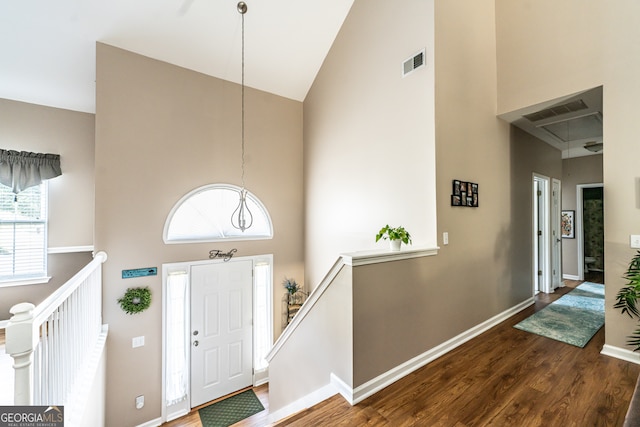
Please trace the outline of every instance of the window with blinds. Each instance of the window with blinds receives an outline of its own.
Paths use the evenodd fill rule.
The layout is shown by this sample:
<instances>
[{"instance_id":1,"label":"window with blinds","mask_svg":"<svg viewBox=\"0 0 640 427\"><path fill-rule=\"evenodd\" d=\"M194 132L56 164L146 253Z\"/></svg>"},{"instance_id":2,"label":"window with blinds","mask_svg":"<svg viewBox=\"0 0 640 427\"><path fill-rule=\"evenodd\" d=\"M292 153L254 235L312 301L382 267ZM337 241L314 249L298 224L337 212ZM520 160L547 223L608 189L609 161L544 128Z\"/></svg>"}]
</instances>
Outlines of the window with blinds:
<instances>
[{"instance_id":1,"label":"window with blinds","mask_svg":"<svg viewBox=\"0 0 640 427\"><path fill-rule=\"evenodd\" d=\"M16 281L34 278L41 278L47 276L47 185L44 181L41 185L31 187L15 195L9 187L0 184L0 281Z\"/></svg>"}]
</instances>

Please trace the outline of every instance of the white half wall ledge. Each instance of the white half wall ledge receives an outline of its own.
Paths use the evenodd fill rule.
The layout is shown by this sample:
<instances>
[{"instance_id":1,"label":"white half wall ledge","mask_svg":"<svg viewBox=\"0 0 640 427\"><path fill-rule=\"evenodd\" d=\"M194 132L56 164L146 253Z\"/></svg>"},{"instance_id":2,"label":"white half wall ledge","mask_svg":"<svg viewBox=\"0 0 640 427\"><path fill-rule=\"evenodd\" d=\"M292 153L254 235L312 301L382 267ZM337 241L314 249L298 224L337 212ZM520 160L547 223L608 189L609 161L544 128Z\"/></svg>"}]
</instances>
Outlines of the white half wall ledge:
<instances>
[{"instance_id":1,"label":"white half wall ledge","mask_svg":"<svg viewBox=\"0 0 640 427\"><path fill-rule=\"evenodd\" d=\"M94 245L87 245L85 246L78 246L56 247L51 247L47 249L47 254L64 254L71 253L90 252L94 252Z\"/></svg>"},{"instance_id":2,"label":"white half wall ledge","mask_svg":"<svg viewBox=\"0 0 640 427\"><path fill-rule=\"evenodd\" d=\"M640 354L631 350L605 344L600 354L612 357L622 360L637 364L640 364Z\"/></svg>"},{"instance_id":3,"label":"white half wall ledge","mask_svg":"<svg viewBox=\"0 0 640 427\"><path fill-rule=\"evenodd\" d=\"M410 248L405 248L399 251L382 250L364 251L341 254L342 257L345 264L351 266L357 266L371 264L394 261L437 255L438 251L441 247L412 247Z\"/></svg>"}]
</instances>

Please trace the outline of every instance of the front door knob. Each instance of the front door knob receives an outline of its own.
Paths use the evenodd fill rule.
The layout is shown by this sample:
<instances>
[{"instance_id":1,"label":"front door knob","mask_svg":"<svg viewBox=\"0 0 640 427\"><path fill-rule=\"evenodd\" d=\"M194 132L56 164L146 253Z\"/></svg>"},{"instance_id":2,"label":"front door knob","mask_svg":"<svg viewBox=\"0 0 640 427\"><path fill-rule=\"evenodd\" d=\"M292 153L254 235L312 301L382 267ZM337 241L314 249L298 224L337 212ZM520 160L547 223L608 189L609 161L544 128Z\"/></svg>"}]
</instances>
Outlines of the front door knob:
<instances>
[{"instance_id":1,"label":"front door knob","mask_svg":"<svg viewBox=\"0 0 640 427\"><path fill-rule=\"evenodd\" d=\"M196 340L197 341L194 341L193 345L197 347L199 344L200 343Z\"/></svg>"}]
</instances>

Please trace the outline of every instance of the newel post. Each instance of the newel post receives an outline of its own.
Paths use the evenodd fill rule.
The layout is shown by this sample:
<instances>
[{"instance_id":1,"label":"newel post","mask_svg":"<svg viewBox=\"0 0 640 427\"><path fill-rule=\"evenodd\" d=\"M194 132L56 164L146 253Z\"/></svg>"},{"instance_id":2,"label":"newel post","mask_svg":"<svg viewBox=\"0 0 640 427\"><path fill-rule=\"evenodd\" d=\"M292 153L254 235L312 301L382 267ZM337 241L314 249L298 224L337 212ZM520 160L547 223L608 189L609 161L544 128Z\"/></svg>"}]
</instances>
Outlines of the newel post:
<instances>
[{"instance_id":1,"label":"newel post","mask_svg":"<svg viewBox=\"0 0 640 427\"><path fill-rule=\"evenodd\" d=\"M6 330L6 337L5 350L14 360L13 366L15 371L14 400L14 405L33 405L33 399L32 383L33 373L33 351L37 342L37 337L33 330L33 311L35 307L32 303L21 303L13 306L9 312L14 315L9 320Z\"/></svg>"}]
</instances>

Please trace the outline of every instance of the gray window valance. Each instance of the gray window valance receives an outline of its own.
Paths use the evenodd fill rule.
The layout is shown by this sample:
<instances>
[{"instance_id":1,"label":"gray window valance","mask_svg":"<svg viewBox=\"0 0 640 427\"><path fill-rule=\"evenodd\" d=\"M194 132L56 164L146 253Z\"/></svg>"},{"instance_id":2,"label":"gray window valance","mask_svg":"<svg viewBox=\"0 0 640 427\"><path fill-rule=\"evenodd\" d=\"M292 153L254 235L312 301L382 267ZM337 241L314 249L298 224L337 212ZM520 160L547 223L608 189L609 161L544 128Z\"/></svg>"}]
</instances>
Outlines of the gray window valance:
<instances>
[{"instance_id":1,"label":"gray window valance","mask_svg":"<svg viewBox=\"0 0 640 427\"><path fill-rule=\"evenodd\" d=\"M14 193L16 194L30 187L38 185L42 183L42 181L56 177L62 174L60 166L60 156L56 154L44 154L21 151L7 150L0 149L0 183L11 188Z\"/></svg>"}]
</instances>

